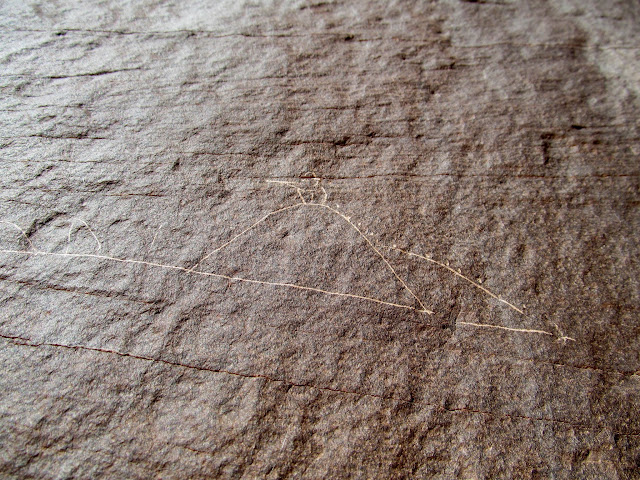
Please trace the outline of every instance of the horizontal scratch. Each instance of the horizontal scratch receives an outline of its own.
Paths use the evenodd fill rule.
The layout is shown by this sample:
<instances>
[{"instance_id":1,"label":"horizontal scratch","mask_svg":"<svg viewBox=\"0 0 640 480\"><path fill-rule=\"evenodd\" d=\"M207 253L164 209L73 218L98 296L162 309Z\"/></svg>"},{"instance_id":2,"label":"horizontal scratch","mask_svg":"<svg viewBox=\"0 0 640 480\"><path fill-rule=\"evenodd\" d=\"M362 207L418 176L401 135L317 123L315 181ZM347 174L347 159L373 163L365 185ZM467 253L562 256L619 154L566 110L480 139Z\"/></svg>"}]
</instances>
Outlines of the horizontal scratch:
<instances>
[{"instance_id":1,"label":"horizontal scratch","mask_svg":"<svg viewBox=\"0 0 640 480\"><path fill-rule=\"evenodd\" d=\"M13 279L0 275L0 281L26 286L39 289L44 289L76 295L85 295L113 300L120 300L154 306L158 304L158 300L146 300L127 296L126 294L119 292L113 292L96 290L92 291L85 291L75 288L66 287L61 285L34 282L25 280Z\"/></svg>"},{"instance_id":2,"label":"horizontal scratch","mask_svg":"<svg viewBox=\"0 0 640 480\"><path fill-rule=\"evenodd\" d=\"M419 313L428 313L409 305L406 305L390 302L375 298L354 294L333 291L307 286L283 282L272 282L225 275L216 273L201 271L183 267L139 260L120 258L103 255L80 253L63 253L36 251L18 250L9 250L1 249L0 253L37 256L45 256L75 258L86 258L104 260L121 263L130 264L143 265L165 269L180 271L191 274L247 283L280 287L284 287L336 296L351 298L418 312Z\"/></svg>"},{"instance_id":3,"label":"horizontal scratch","mask_svg":"<svg viewBox=\"0 0 640 480\"><path fill-rule=\"evenodd\" d=\"M294 387L307 388L334 393L366 397L387 401L394 401L406 404L429 407L452 414L460 414L481 415L487 417L492 417L516 419L538 422L558 424L582 430L590 430L603 427L571 422L566 420L543 417L536 417L518 414L498 413L466 407L452 408L437 404L421 401L407 400L391 395L385 395L325 386L321 386L305 382L295 382L290 380L272 377L264 374L254 374L194 365L156 358L109 349L79 345L73 345L45 342L37 342L25 337L13 335L0 334L0 338L10 341L16 345L34 348L45 347L87 351L120 356L126 358L164 364L169 366L199 371L229 375L249 379L262 379L269 382L286 384ZM640 436L639 432L613 432L622 436Z\"/></svg>"},{"instance_id":4,"label":"horizontal scratch","mask_svg":"<svg viewBox=\"0 0 640 480\"><path fill-rule=\"evenodd\" d=\"M490 324L476 323L461 321L457 321L456 324L461 325L473 326L480 328L490 328L516 332L527 333L543 334L547 335L554 336L553 333L541 330L532 329L528 329L514 328L501 326Z\"/></svg>"}]
</instances>

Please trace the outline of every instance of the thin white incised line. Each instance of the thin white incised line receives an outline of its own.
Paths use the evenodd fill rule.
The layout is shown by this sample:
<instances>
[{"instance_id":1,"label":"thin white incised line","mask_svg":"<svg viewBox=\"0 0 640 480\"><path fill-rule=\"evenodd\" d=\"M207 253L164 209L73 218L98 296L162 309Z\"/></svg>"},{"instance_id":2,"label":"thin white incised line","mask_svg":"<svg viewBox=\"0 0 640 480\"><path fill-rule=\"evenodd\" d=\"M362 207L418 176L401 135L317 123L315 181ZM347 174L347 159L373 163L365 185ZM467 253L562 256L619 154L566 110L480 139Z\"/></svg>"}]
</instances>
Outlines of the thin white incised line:
<instances>
[{"instance_id":1,"label":"thin white incised line","mask_svg":"<svg viewBox=\"0 0 640 480\"><path fill-rule=\"evenodd\" d=\"M61 253L40 251L36 249L24 231L13 222L1 221L18 229L25 238L33 250L0 250L1 253L7 253L31 255L41 255L78 258L93 258L123 263L144 265L161 268L181 271L192 274L248 283L298 289L331 295L358 299L423 313L433 314L400 276L380 250L352 221L349 217L325 203L307 202L302 193L310 191L292 182L274 181L270 183L279 183L295 189L300 198L301 202L272 211L261 218L206 255L190 268L132 259L119 258L103 255L80 253ZM251 279L195 270L201 263L215 253L226 247L261 224L274 215L294 209L299 207L313 207L325 209L340 217L349 224L385 264L407 292L417 301L421 308L411 306L360 295L329 290L286 282L275 282ZM381 245L380 247L394 250L406 255L423 259L444 268L522 315L527 316L524 311L490 291L476 282L445 264L429 257L411 252L392 246ZM498 325L458 321L457 324L481 328L498 329L515 332L541 334L553 336L553 333L542 330L506 327ZM97 242L99 252L101 244L95 234L87 224L82 221ZM319 186L320 179L316 178L315 188L321 188L326 202L326 190ZM562 335L560 339L564 341L576 339Z\"/></svg>"},{"instance_id":2,"label":"thin white incised line","mask_svg":"<svg viewBox=\"0 0 640 480\"><path fill-rule=\"evenodd\" d=\"M17 250L1 249L0 253L19 254L37 256L47 256L77 258L89 258L105 260L122 263L143 265L160 268L181 271L192 274L229 280L234 281L256 284L291 288L337 296L359 299L389 306L411 310L421 313L426 313L414 307L385 301L380 299L342 292L337 292L313 287L283 282L274 282L251 279L195 270L183 267L133 259L120 258L103 255L80 253L65 253L23 250Z\"/></svg>"}]
</instances>

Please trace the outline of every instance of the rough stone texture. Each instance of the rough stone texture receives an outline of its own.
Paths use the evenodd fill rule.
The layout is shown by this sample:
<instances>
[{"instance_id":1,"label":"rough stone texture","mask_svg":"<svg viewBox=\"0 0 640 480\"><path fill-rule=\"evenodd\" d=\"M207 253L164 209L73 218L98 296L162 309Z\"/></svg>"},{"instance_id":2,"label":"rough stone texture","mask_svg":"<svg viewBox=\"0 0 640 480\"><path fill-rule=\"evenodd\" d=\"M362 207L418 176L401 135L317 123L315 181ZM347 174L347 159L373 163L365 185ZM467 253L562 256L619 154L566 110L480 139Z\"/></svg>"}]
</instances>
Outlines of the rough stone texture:
<instances>
[{"instance_id":1,"label":"rough stone texture","mask_svg":"<svg viewBox=\"0 0 640 480\"><path fill-rule=\"evenodd\" d=\"M98 2L9 0L0 4L0 186L0 259L0 472L3 478L549 478L640 479L640 330L639 200L640 5L634 1L344 1ZM397 306L306 289L213 277L189 271L204 256L274 210L301 202L300 195L309 203L273 215L198 265L197 270L264 282L286 283L384 300ZM386 247L394 245L406 251L429 255L527 312L520 313L439 264ZM371 245L343 217L319 204L325 202L361 228ZM402 281L435 313L425 315ZM397 272L397 278L371 246L375 245Z\"/></svg>"}]
</instances>

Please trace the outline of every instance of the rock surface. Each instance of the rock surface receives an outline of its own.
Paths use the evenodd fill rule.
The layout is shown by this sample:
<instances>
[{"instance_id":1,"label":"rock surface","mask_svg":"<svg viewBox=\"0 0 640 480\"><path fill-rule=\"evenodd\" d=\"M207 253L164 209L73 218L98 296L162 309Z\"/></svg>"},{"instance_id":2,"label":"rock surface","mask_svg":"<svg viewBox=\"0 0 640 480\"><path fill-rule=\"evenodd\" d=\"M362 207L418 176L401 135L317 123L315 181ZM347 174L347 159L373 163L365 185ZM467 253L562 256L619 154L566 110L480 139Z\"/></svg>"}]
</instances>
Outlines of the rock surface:
<instances>
[{"instance_id":1,"label":"rock surface","mask_svg":"<svg viewBox=\"0 0 640 480\"><path fill-rule=\"evenodd\" d=\"M4 2L0 7L1 125L0 280L0 475L4 478L475 478L640 479L640 244L640 98L640 5L633 1L368 1L98 2L59 1Z\"/></svg>"}]
</instances>

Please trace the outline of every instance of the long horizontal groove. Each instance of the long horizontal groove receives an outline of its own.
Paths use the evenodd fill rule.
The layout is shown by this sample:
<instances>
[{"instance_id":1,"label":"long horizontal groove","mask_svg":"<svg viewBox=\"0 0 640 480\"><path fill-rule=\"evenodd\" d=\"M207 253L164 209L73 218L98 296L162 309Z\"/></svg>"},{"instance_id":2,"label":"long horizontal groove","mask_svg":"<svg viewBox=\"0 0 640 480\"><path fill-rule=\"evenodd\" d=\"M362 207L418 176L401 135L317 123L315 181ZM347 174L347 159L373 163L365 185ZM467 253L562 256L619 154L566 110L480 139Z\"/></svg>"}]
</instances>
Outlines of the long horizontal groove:
<instances>
[{"instance_id":1,"label":"long horizontal groove","mask_svg":"<svg viewBox=\"0 0 640 480\"><path fill-rule=\"evenodd\" d=\"M279 378L261 373L253 373L223 369L191 364L111 349L77 344L68 344L49 342L37 342L29 338L14 335L0 334L0 338L14 342L14 345L35 348L49 347L61 349L92 352L117 356L134 360L163 364L175 368L220 374L256 380L264 380L271 383L280 383L291 386L348 395L373 398L385 401L391 401L414 405L418 407L427 407L454 414L480 415L485 417L524 420L561 425L583 431L599 430L612 427L609 425L580 423L558 418L533 416L517 413L496 412L464 406L452 408L435 403L401 398L394 395L381 394L315 384L303 381L294 381L284 378ZM640 436L640 432L614 430L614 434L622 436Z\"/></svg>"},{"instance_id":2,"label":"long horizontal groove","mask_svg":"<svg viewBox=\"0 0 640 480\"><path fill-rule=\"evenodd\" d=\"M293 38L316 37L342 38L346 41L361 42L392 41L405 42L417 44L422 43L433 45L440 45L452 48L490 48L506 46L537 48L568 48L591 49L621 49L638 50L640 47L632 45L588 45L577 43L547 42L534 43L498 42L470 45L457 45L442 41L438 42L441 38L437 36L430 38L416 38L392 36L388 37L360 37L357 32L295 32L291 33L283 32L224 32L211 30L191 29L161 30L137 31L129 30L86 29L61 27L57 29L34 29L24 28L4 29L0 30L0 34L23 33L43 33L56 34L62 36L67 33L150 36L157 35L169 36L178 35L186 35L205 36L211 38L230 38L234 37L253 38Z\"/></svg>"}]
</instances>

